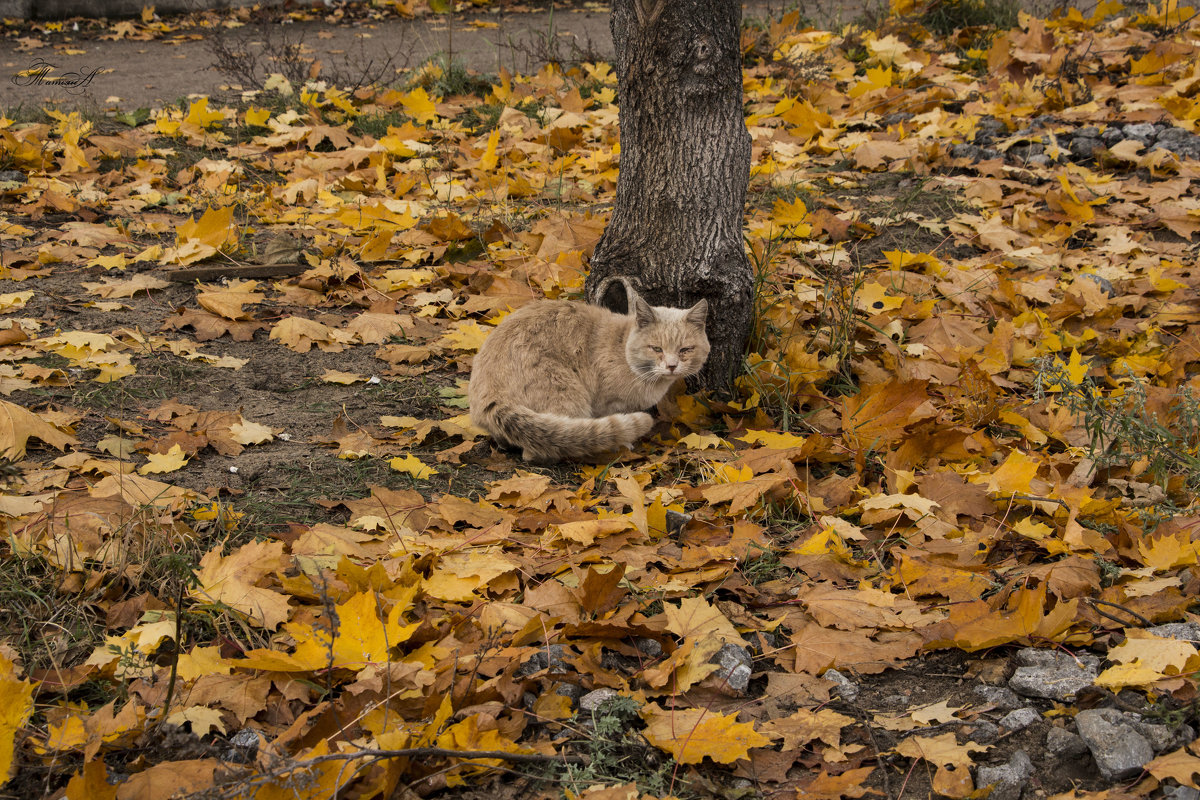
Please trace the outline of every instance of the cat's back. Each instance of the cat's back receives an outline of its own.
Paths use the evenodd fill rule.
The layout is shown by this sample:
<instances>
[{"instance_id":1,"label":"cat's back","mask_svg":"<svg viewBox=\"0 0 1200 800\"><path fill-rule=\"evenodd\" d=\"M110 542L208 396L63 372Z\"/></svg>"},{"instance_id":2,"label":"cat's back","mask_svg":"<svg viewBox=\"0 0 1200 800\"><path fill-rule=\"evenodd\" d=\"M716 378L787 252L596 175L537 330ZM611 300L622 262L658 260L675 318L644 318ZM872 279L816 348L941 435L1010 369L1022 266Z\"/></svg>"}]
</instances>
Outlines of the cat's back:
<instances>
[{"instance_id":1,"label":"cat's back","mask_svg":"<svg viewBox=\"0 0 1200 800\"><path fill-rule=\"evenodd\" d=\"M584 346L600 326L604 325L614 315L606 310L579 302L560 300L541 300L528 303L509 314L484 342L480 355L503 348L532 348L536 350L554 349L561 347L569 350Z\"/></svg>"}]
</instances>

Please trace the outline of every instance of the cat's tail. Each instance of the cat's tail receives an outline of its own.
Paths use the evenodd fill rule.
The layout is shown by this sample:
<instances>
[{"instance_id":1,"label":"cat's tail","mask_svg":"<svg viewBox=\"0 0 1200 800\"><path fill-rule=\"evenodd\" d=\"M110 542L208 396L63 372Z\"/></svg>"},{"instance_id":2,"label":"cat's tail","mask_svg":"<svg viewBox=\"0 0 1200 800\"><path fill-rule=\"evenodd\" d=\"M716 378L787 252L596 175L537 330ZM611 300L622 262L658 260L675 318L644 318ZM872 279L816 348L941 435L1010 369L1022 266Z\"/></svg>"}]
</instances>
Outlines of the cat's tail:
<instances>
[{"instance_id":1,"label":"cat's tail","mask_svg":"<svg viewBox=\"0 0 1200 800\"><path fill-rule=\"evenodd\" d=\"M499 439L523 449L522 459L537 463L547 463L567 459L581 458L629 446L651 430L653 419L649 414L639 412L614 414L597 418L575 417L534 411L524 406L506 406L493 402L487 406L476 422Z\"/></svg>"}]
</instances>

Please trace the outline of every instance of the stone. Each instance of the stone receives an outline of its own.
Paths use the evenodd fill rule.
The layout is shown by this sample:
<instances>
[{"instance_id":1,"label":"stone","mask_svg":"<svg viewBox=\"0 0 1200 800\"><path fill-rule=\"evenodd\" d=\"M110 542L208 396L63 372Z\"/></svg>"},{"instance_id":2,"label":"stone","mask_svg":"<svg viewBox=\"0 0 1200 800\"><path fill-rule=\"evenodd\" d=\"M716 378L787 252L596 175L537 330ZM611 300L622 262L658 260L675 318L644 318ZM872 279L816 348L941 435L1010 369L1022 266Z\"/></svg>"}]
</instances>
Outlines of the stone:
<instances>
[{"instance_id":1,"label":"stone","mask_svg":"<svg viewBox=\"0 0 1200 800\"><path fill-rule=\"evenodd\" d=\"M975 161L982 160L984 153L984 148L974 144L963 144L961 143L952 145L949 152L950 156L954 158L963 158Z\"/></svg>"},{"instance_id":2,"label":"stone","mask_svg":"<svg viewBox=\"0 0 1200 800\"><path fill-rule=\"evenodd\" d=\"M1146 628L1145 632L1161 638L1172 638L1200 643L1200 624L1188 622L1186 623L1176 622Z\"/></svg>"},{"instance_id":3,"label":"stone","mask_svg":"<svg viewBox=\"0 0 1200 800\"><path fill-rule=\"evenodd\" d=\"M1131 723L1150 745L1155 753L1161 753L1175 748L1177 739L1175 733L1168 725L1149 723L1139 719L1131 719Z\"/></svg>"},{"instance_id":4,"label":"stone","mask_svg":"<svg viewBox=\"0 0 1200 800\"><path fill-rule=\"evenodd\" d=\"M1009 688L986 685L980 685L973 688L974 693L986 702L1002 710L1010 710L1022 707L1023 703L1016 693Z\"/></svg>"},{"instance_id":5,"label":"stone","mask_svg":"<svg viewBox=\"0 0 1200 800\"><path fill-rule=\"evenodd\" d=\"M1096 151L1103 148L1103 144L1099 138L1081 137L1077 136L1071 140L1070 149L1071 154L1077 158L1082 159L1092 159L1095 155Z\"/></svg>"},{"instance_id":6,"label":"stone","mask_svg":"<svg viewBox=\"0 0 1200 800\"><path fill-rule=\"evenodd\" d=\"M849 702L853 702L857 699L860 690L858 685L853 681L837 670L832 668L825 671L822 677L832 681L836 684L835 690L841 698Z\"/></svg>"},{"instance_id":7,"label":"stone","mask_svg":"<svg viewBox=\"0 0 1200 800\"><path fill-rule=\"evenodd\" d=\"M1123 130L1125 137L1137 140L1147 144L1154 141L1157 137L1158 130L1154 124L1150 123L1125 124Z\"/></svg>"},{"instance_id":8,"label":"stone","mask_svg":"<svg viewBox=\"0 0 1200 800\"><path fill-rule=\"evenodd\" d=\"M1123 713L1111 708L1081 710L1075 717L1075 724L1078 732L1090 751L1100 773L1106 780L1124 780L1140 774L1144 765L1155 757L1152 746Z\"/></svg>"},{"instance_id":9,"label":"stone","mask_svg":"<svg viewBox=\"0 0 1200 800\"><path fill-rule=\"evenodd\" d=\"M1100 137L1101 133L1100 129L1096 126L1087 126L1077 129L1074 133L1074 137L1079 138L1091 138L1096 139Z\"/></svg>"},{"instance_id":10,"label":"stone","mask_svg":"<svg viewBox=\"0 0 1200 800\"><path fill-rule=\"evenodd\" d=\"M542 670L550 669L552 673L561 674L568 671L564 664L564 649L562 645L553 644L540 648L518 667L514 675L519 678L531 675Z\"/></svg>"},{"instance_id":11,"label":"stone","mask_svg":"<svg viewBox=\"0 0 1200 800\"><path fill-rule=\"evenodd\" d=\"M1126 137L1123 131L1118 127L1113 126L1105 129L1101 134L1101 139L1107 146L1111 146L1125 139Z\"/></svg>"},{"instance_id":12,"label":"stone","mask_svg":"<svg viewBox=\"0 0 1200 800\"><path fill-rule=\"evenodd\" d=\"M243 763L253 762L256 757L260 742L260 736L258 732L252 729L244 728L232 736L227 743L231 746L222 753L222 759L228 762Z\"/></svg>"},{"instance_id":13,"label":"stone","mask_svg":"<svg viewBox=\"0 0 1200 800\"><path fill-rule=\"evenodd\" d=\"M635 640L634 644L638 651L643 655L651 659L656 659L662 656L664 651L660 642L656 639L645 637L640 637Z\"/></svg>"},{"instance_id":14,"label":"stone","mask_svg":"<svg viewBox=\"0 0 1200 800\"><path fill-rule=\"evenodd\" d=\"M989 800L1018 800L1034 771L1033 765L1028 755L1023 750L1017 750L1006 764L992 767L977 767L975 773L975 784L977 788L993 786L992 792L988 796Z\"/></svg>"},{"instance_id":15,"label":"stone","mask_svg":"<svg viewBox=\"0 0 1200 800\"><path fill-rule=\"evenodd\" d=\"M7 182L26 183L26 177L24 173L18 170L0 170L0 182Z\"/></svg>"},{"instance_id":16,"label":"stone","mask_svg":"<svg viewBox=\"0 0 1200 800\"><path fill-rule=\"evenodd\" d=\"M1086 653L1075 658L1067 652L1027 648L1018 652L1016 658L1018 666L1008 683L1009 688L1023 696L1065 701L1073 700L1075 693L1092 685L1097 676L1100 660L1095 656Z\"/></svg>"},{"instance_id":17,"label":"stone","mask_svg":"<svg viewBox=\"0 0 1200 800\"><path fill-rule=\"evenodd\" d=\"M600 709L605 702L621 696L620 692L611 688L600 688L582 695L578 701L579 712L592 713Z\"/></svg>"},{"instance_id":18,"label":"stone","mask_svg":"<svg viewBox=\"0 0 1200 800\"><path fill-rule=\"evenodd\" d=\"M752 671L753 658L745 647L726 642L709 661L719 665L713 676L738 693L744 693L748 687Z\"/></svg>"},{"instance_id":19,"label":"stone","mask_svg":"<svg viewBox=\"0 0 1200 800\"><path fill-rule=\"evenodd\" d=\"M1032 708L1018 708L1007 714L999 720L999 725L1003 728L1009 731L1021 730L1028 727L1041 719L1041 716L1038 711Z\"/></svg>"},{"instance_id":20,"label":"stone","mask_svg":"<svg viewBox=\"0 0 1200 800\"><path fill-rule=\"evenodd\" d=\"M1200 791L1194 788L1182 786L1175 786L1164 789L1163 800L1200 800Z\"/></svg>"},{"instance_id":21,"label":"stone","mask_svg":"<svg viewBox=\"0 0 1200 800\"><path fill-rule=\"evenodd\" d=\"M573 705L577 705L584 692L583 688L577 684L571 683L561 683L554 687L554 693L569 698Z\"/></svg>"},{"instance_id":22,"label":"stone","mask_svg":"<svg viewBox=\"0 0 1200 800\"><path fill-rule=\"evenodd\" d=\"M969 726L969 729L966 734L970 740L982 744L990 744L998 740L1001 732L999 726L987 720L974 720Z\"/></svg>"},{"instance_id":23,"label":"stone","mask_svg":"<svg viewBox=\"0 0 1200 800\"><path fill-rule=\"evenodd\" d=\"M1062 759L1076 758L1088 753L1088 747L1081 737L1075 733L1064 728L1052 727L1047 731L1046 740L1046 749L1050 754Z\"/></svg>"}]
</instances>

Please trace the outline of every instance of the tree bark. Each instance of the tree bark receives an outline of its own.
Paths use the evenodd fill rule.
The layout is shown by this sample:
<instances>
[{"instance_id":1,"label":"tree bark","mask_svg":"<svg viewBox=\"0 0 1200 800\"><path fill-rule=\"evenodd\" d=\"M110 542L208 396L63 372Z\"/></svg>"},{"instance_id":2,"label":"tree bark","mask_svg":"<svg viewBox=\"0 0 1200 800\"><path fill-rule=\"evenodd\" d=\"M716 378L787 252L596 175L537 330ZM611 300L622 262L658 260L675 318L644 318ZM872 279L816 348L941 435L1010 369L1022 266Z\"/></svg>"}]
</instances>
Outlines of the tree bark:
<instances>
[{"instance_id":1,"label":"tree bark","mask_svg":"<svg viewBox=\"0 0 1200 800\"><path fill-rule=\"evenodd\" d=\"M739 368L752 321L753 273L742 242L743 210L750 169L751 141L743 116L740 34L741 3L730 0L614 0L611 21L616 56L621 150L614 212L593 254L585 290L589 302L624 311L624 292L618 281L606 278L625 276L651 304L688 308L703 298L710 302L707 329L712 349L705 367L695 381L701 388L726 389Z\"/></svg>"}]
</instances>

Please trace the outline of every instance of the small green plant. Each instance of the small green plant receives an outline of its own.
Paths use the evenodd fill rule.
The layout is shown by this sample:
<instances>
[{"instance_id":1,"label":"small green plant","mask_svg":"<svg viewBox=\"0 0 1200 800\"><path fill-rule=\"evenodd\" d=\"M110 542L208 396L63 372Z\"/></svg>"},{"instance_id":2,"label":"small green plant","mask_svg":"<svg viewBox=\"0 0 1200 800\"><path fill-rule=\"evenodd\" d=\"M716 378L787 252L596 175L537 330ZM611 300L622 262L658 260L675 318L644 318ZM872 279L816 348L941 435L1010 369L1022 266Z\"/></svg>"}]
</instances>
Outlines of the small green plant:
<instances>
[{"instance_id":1,"label":"small green plant","mask_svg":"<svg viewBox=\"0 0 1200 800\"><path fill-rule=\"evenodd\" d=\"M787 568L782 565L778 550L764 548L751 544L747 552L747 558L741 566L740 571L747 582L754 586L759 585L787 573Z\"/></svg>"},{"instance_id":2,"label":"small green plant","mask_svg":"<svg viewBox=\"0 0 1200 800\"><path fill-rule=\"evenodd\" d=\"M1140 378L1130 374L1122 392L1105 393L1091 377L1073 380L1068 367L1059 359L1046 358L1039 362L1035 385L1035 398L1040 399L1053 394L1058 402L1081 417L1089 438L1089 458L1099 467L1126 466L1137 462L1145 468L1141 472L1169 492L1174 479L1180 479L1188 493L1200 492L1200 401L1187 386L1173 393L1161 414L1156 414L1147 407L1147 387Z\"/></svg>"},{"instance_id":3,"label":"small green plant","mask_svg":"<svg viewBox=\"0 0 1200 800\"><path fill-rule=\"evenodd\" d=\"M1004 0L944 0L932 4L921 14L921 22L930 31L941 36L948 36L959 30L970 28L990 28L1000 30L1011 28L1017 24L1018 5Z\"/></svg>"},{"instance_id":4,"label":"small green plant","mask_svg":"<svg viewBox=\"0 0 1200 800\"><path fill-rule=\"evenodd\" d=\"M599 784L615 785L635 782L640 790L655 795L672 794L682 796L678 775L672 783L675 762L646 743L637 731L641 727L636 700L625 696L616 696L606 700L595 711L580 713L575 722L589 734L584 743L590 762L584 766L567 765L566 774L558 777L564 786L577 793L587 787Z\"/></svg>"}]
</instances>

